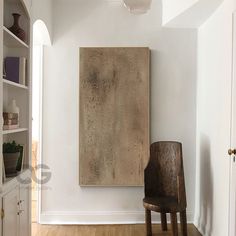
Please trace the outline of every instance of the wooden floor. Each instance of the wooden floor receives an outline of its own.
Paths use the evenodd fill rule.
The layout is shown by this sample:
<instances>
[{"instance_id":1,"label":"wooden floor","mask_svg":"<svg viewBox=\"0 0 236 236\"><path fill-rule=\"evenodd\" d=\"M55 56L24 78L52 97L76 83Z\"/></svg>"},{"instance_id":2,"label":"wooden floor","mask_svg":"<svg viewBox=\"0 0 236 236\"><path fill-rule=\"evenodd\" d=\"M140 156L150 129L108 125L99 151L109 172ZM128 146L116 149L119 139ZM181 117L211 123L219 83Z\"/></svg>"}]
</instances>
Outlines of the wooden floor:
<instances>
[{"instance_id":1,"label":"wooden floor","mask_svg":"<svg viewBox=\"0 0 236 236\"><path fill-rule=\"evenodd\" d=\"M39 225L33 222L32 227L32 236L145 236L145 225L112 225L100 226L102 225L96 226L57 226ZM160 225L153 225L153 236L172 236L171 231L170 225L168 225L168 232L162 232ZM188 225L188 236L202 236L193 225ZM179 233L180 236L182 235Z\"/></svg>"}]
</instances>

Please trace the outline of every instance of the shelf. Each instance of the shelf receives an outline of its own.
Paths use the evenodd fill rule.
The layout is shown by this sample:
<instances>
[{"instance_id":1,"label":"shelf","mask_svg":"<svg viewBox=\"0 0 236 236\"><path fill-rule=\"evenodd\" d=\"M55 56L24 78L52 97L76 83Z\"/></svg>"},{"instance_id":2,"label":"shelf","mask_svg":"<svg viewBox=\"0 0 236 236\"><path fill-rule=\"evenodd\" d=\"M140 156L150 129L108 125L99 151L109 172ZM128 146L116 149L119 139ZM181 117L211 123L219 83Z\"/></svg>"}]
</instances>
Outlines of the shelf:
<instances>
[{"instance_id":1,"label":"shelf","mask_svg":"<svg viewBox=\"0 0 236 236\"><path fill-rule=\"evenodd\" d=\"M3 84L5 84L15 87L23 89L28 90L28 87L24 85L17 83L4 79L3 80Z\"/></svg>"},{"instance_id":2,"label":"shelf","mask_svg":"<svg viewBox=\"0 0 236 236\"><path fill-rule=\"evenodd\" d=\"M3 25L4 41L4 45L11 47L22 48L27 48L28 50L29 46L15 35L4 26Z\"/></svg>"},{"instance_id":3,"label":"shelf","mask_svg":"<svg viewBox=\"0 0 236 236\"><path fill-rule=\"evenodd\" d=\"M30 169L23 169L22 171L18 172L15 176L11 177L6 177L4 183L5 184L6 184L11 181L15 179L19 176L21 175L28 170Z\"/></svg>"},{"instance_id":4,"label":"shelf","mask_svg":"<svg viewBox=\"0 0 236 236\"><path fill-rule=\"evenodd\" d=\"M30 170L26 168L27 169L25 169L16 176L14 177L5 178L3 182L3 184L4 185L0 186L0 194L1 192L5 192L7 191L19 183L18 181L19 177L21 179L27 179L27 177L31 178L31 172Z\"/></svg>"},{"instance_id":5,"label":"shelf","mask_svg":"<svg viewBox=\"0 0 236 236\"><path fill-rule=\"evenodd\" d=\"M19 129L5 130L2 131L3 135L17 133L28 131L28 129L26 128L17 128Z\"/></svg>"}]
</instances>

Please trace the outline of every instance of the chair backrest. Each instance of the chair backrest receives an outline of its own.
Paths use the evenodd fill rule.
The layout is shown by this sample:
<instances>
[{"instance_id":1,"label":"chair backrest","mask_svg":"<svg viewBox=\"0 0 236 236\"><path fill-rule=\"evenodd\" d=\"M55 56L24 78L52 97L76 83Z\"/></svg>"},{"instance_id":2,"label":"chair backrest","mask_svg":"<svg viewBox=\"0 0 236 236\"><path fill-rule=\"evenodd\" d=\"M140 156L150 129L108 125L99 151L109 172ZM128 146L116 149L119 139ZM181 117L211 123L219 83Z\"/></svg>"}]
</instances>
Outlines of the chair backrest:
<instances>
[{"instance_id":1,"label":"chair backrest","mask_svg":"<svg viewBox=\"0 0 236 236\"><path fill-rule=\"evenodd\" d=\"M145 197L174 197L181 204L185 206L186 204L186 195L185 190L184 175L182 153L182 144L178 142L161 141L151 144L150 151L150 157L149 162L145 170Z\"/></svg>"}]
</instances>

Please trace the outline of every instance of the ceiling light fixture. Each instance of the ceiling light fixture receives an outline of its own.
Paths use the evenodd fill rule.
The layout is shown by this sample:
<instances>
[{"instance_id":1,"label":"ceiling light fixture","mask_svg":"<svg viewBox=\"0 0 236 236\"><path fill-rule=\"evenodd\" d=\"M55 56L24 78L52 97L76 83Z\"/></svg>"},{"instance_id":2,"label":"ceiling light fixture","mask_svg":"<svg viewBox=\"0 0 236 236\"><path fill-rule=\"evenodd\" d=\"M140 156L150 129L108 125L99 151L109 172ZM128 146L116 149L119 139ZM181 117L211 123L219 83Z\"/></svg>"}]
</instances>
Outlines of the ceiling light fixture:
<instances>
[{"instance_id":1,"label":"ceiling light fixture","mask_svg":"<svg viewBox=\"0 0 236 236\"><path fill-rule=\"evenodd\" d=\"M134 14L143 14L145 13L150 9L152 0L123 0L125 7L127 7L130 12Z\"/></svg>"}]
</instances>

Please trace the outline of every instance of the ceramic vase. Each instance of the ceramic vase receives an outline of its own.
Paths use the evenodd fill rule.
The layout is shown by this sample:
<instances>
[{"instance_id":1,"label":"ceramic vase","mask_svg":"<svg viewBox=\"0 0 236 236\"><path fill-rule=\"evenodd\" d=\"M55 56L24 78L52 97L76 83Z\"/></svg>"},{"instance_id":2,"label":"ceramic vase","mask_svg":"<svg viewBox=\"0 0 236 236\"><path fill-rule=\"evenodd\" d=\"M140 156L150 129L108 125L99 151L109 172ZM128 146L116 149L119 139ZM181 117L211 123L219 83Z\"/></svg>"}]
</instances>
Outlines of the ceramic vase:
<instances>
[{"instance_id":1,"label":"ceramic vase","mask_svg":"<svg viewBox=\"0 0 236 236\"><path fill-rule=\"evenodd\" d=\"M16 104L16 100L14 98L8 106L7 111L7 112L12 113L17 113L19 117L20 108L19 110L19 108Z\"/></svg>"},{"instance_id":2,"label":"ceramic vase","mask_svg":"<svg viewBox=\"0 0 236 236\"><path fill-rule=\"evenodd\" d=\"M21 28L20 28L19 24L19 20L21 15L17 13L13 13L12 15L14 19L14 21L13 25L8 29L20 39L25 42L26 38L26 36L25 31Z\"/></svg>"}]
</instances>

